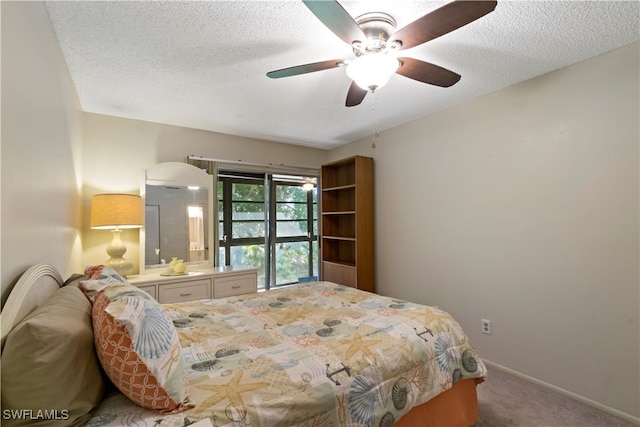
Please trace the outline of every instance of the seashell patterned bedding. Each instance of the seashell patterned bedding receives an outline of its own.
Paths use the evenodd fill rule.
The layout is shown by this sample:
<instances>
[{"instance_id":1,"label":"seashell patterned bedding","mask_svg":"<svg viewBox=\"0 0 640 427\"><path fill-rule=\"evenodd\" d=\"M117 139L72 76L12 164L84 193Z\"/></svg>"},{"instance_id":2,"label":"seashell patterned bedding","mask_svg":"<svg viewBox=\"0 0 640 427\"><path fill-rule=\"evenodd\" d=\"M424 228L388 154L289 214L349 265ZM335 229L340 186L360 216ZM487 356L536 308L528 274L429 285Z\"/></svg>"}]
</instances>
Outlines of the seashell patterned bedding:
<instances>
[{"instance_id":1,"label":"seashell patterned bedding","mask_svg":"<svg viewBox=\"0 0 640 427\"><path fill-rule=\"evenodd\" d=\"M459 384L472 384L472 399L465 401L471 414L477 416L475 386L486 374L486 369L460 325L447 313L435 308L390 298L327 282L316 282L292 287L220 299L162 305L177 330L189 385L188 392L194 407L175 414L162 414L136 406L119 392L107 396L89 420L88 426L145 424L160 426L208 425L215 426L402 426L412 408L420 408L450 395ZM454 418L459 410L448 410ZM466 419L466 424L471 425L476 419Z\"/></svg>"}]
</instances>

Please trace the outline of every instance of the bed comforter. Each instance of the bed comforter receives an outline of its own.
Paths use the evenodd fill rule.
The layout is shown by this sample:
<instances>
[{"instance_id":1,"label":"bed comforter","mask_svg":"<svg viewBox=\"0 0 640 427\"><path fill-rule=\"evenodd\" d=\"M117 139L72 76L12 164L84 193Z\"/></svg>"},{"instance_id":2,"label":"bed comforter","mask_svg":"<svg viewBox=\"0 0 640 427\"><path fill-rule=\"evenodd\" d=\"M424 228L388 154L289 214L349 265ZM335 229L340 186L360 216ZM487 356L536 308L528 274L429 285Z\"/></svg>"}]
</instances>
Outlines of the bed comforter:
<instances>
[{"instance_id":1,"label":"bed comforter","mask_svg":"<svg viewBox=\"0 0 640 427\"><path fill-rule=\"evenodd\" d=\"M196 404L195 408L173 415L162 415L131 405L121 394L107 398L88 425L92 426L134 423L163 426L183 426L205 418L214 426L251 426L258 427L293 426L390 426L412 408L447 390L460 379L484 377L486 369L458 322L445 312L435 308L381 296L328 282L319 282L298 286L222 299L163 305L178 330L188 373L191 400Z\"/></svg>"}]
</instances>

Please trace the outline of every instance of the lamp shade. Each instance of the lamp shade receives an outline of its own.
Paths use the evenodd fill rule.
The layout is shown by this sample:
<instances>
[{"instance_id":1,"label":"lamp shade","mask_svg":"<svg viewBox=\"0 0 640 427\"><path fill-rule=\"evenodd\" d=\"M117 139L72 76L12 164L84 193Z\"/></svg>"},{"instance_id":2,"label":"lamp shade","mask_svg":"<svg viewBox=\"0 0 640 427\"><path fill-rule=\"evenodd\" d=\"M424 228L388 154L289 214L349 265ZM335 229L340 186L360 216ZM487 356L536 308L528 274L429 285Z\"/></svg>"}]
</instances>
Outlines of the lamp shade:
<instances>
[{"instance_id":1,"label":"lamp shade","mask_svg":"<svg viewBox=\"0 0 640 427\"><path fill-rule=\"evenodd\" d=\"M143 227L143 211L142 200L140 196L128 194L95 194L92 198L90 221L90 227L94 229L139 228Z\"/></svg>"},{"instance_id":2,"label":"lamp shade","mask_svg":"<svg viewBox=\"0 0 640 427\"><path fill-rule=\"evenodd\" d=\"M358 57L349 63L346 70L347 75L359 85L362 89L374 91L385 85L393 74L396 72L400 65L399 60L392 55L380 54L369 54Z\"/></svg>"}]
</instances>

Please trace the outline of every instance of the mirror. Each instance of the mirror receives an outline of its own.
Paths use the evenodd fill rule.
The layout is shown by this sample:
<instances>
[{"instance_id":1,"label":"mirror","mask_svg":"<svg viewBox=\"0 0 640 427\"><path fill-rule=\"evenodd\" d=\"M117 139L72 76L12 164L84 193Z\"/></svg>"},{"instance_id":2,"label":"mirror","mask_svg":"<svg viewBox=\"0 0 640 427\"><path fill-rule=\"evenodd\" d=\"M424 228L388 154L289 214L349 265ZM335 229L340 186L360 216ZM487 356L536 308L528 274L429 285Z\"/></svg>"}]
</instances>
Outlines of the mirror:
<instances>
[{"instance_id":1,"label":"mirror","mask_svg":"<svg viewBox=\"0 0 640 427\"><path fill-rule=\"evenodd\" d=\"M167 267L172 258L182 259L191 268L213 267L215 250L214 241L213 213L216 211L213 199L213 177L197 167L185 163L175 162L169 162L156 165L145 171L140 191L145 204L145 223L140 232L140 256L141 274L151 269Z\"/></svg>"}]
</instances>

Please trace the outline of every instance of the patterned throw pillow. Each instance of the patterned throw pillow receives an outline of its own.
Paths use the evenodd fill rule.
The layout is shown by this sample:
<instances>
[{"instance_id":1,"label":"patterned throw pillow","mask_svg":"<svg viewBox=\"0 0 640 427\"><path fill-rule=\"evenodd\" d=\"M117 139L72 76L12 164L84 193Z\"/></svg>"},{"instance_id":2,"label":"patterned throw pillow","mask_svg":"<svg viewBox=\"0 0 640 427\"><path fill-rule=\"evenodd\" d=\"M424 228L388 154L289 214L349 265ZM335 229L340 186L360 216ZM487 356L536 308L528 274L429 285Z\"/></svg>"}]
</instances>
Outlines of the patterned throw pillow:
<instances>
[{"instance_id":1,"label":"patterned throw pillow","mask_svg":"<svg viewBox=\"0 0 640 427\"><path fill-rule=\"evenodd\" d=\"M190 401L188 394L188 384L178 336L173 324L159 304L145 292L130 284L123 278L109 268L105 268L96 273L87 269L85 273L96 279L81 282L81 286L87 295L93 302L92 317L96 350L103 369L121 392L138 405L165 413L177 413L194 406Z\"/></svg>"},{"instance_id":2,"label":"patterned throw pillow","mask_svg":"<svg viewBox=\"0 0 640 427\"><path fill-rule=\"evenodd\" d=\"M105 285L110 284L115 284L128 283L125 278L120 275L113 269L109 267L102 265L97 265L93 266L87 266L85 269L84 274L89 277L90 280L103 280Z\"/></svg>"}]
</instances>

